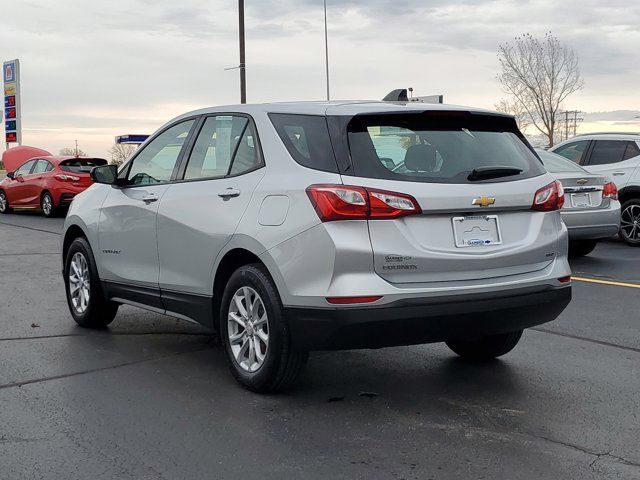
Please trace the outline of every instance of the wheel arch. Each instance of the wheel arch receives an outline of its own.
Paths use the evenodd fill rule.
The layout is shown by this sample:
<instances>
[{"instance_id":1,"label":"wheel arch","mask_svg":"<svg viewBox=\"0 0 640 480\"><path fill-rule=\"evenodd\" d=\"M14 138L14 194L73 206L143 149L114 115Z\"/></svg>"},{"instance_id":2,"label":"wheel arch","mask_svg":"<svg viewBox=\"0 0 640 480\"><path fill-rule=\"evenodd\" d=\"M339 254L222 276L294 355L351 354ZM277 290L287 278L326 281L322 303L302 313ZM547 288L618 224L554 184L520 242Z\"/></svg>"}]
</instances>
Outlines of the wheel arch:
<instances>
[{"instance_id":1,"label":"wheel arch","mask_svg":"<svg viewBox=\"0 0 640 480\"><path fill-rule=\"evenodd\" d=\"M640 186L634 186L629 186L625 187L619 191L619 195L618 196L621 204L631 199L636 198L640 199Z\"/></svg>"},{"instance_id":2,"label":"wheel arch","mask_svg":"<svg viewBox=\"0 0 640 480\"><path fill-rule=\"evenodd\" d=\"M66 229L63 240L62 247L62 251L63 263L70 246L72 242L77 238L81 237L89 240L84 230L80 226L73 224Z\"/></svg>"}]
</instances>

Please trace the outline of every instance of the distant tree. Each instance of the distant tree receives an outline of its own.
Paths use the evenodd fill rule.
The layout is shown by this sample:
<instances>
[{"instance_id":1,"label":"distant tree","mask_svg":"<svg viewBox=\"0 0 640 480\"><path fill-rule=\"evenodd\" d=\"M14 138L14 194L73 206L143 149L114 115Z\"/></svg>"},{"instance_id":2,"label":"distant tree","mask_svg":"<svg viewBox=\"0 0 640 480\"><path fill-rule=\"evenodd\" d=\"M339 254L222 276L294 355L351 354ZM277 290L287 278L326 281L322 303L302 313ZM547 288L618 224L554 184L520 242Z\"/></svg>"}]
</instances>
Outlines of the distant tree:
<instances>
[{"instance_id":1,"label":"distant tree","mask_svg":"<svg viewBox=\"0 0 640 480\"><path fill-rule=\"evenodd\" d=\"M110 148L109 153L112 164L121 165L125 161L135 152L137 148L135 145L127 144L120 144L116 143Z\"/></svg>"},{"instance_id":2,"label":"distant tree","mask_svg":"<svg viewBox=\"0 0 640 480\"><path fill-rule=\"evenodd\" d=\"M557 117L563 102L569 95L583 88L583 81L579 68L577 54L568 46L563 44L552 33L547 33L541 40L528 33L515 38L513 42L500 45L498 51L498 59L502 69L498 79L504 90L511 97L510 101L514 103L526 113L530 120L531 125L548 138L549 147L554 145L554 135L557 130Z\"/></svg>"},{"instance_id":3,"label":"distant tree","mask_svg":"<svg viewBox=\"0 0 640 480\"><path fill-rule=\"evenodd\" d=\"M505 99L501 99L498 103L494 105L495 109L499 112L505 113L514 116L517 123L518 127L521 131L525 131L531 124L531 120L530 116L527 112L517 101Z\"/></svg>"},{"instance_id":4,"label":"distant tree","mask_svg":"<svg viewBox=\"0 0 640 480\"><path fill-rule=\"evenodd\" d=\"M63 148L59 151L59 155L64 156L76 156L76 152L75 148L71 148L65 147L67 148ZM83 150L79 149L78 148L77 155L80 156L87 156L87 155Z\"/></svg>"}]
</instances>

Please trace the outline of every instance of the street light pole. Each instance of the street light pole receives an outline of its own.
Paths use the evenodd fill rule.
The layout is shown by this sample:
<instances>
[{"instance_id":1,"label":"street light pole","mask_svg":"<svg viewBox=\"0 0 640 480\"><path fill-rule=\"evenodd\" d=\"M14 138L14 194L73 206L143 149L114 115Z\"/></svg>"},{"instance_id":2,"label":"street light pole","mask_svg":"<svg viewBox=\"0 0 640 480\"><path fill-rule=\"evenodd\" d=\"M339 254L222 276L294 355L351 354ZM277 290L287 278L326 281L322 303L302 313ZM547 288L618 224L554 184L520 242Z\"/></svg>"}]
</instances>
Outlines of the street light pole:
<instances>
[{"instance_id":1,"label":"street light pole","mask_svg":"<svg viewBox=\"0 0 640 480\"><path fill-rule=\"evenodd\" d=\"M330 101L330 92L329 69L329 58L328 37L327 14L327 9L326 0L323 0L324 8L324 17L325 39L325 50L326 72L326 81L327 97L327 101Z\"/></svg>"},{"instance_id":2,"label":"street light pole","mask_svg":"<svg viewBox=\"0 0 640 480\"><path fill-rule=\"evenodd\" d=\"M239 0L238 4L239 6L239 35L240 57L240 62L239 66L240 74L241 103L244 104L246 103L246 76L245 53L245 33L244 10L244 0Z\"/></svg>"}]
</instances>

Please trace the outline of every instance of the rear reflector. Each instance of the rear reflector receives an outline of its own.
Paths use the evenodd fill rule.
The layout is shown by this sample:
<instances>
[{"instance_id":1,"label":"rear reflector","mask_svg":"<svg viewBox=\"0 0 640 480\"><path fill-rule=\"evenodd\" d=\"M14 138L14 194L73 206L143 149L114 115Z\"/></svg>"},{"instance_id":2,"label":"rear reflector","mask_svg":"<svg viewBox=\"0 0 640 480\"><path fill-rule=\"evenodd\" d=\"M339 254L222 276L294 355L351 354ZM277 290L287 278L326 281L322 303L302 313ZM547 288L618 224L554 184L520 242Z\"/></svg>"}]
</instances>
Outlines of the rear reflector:
<instances>
[{"instance_id":1,"label":"rear reflector","mask_svg":"<svg viewBox=\"0 0 640 480\"><path fill-rule=\"evenodd\" d=\"M618 193L617 186L612 182L607 182L603 187L603 194L602 194L604 198L609 198L615 200L619 199L618 198Z\"/></svg>"},{"instance_id":2,"label":"rear reflector","mask_svg":"<svg viewBox=\"0 0 640 480\"><path fill-rule=\"evenodd\" d=\"M354 297L327 297L326 299L328 303L333 304L337 304L341 305L348 304L356 304L371 303L379 300L383 296L358 296Z\"/></svg>"},{"instance_id":3,"label":"rear reflector","mask_svg":"<svg viewBox=\"0 0 640 480\"><path fill-rule=\"evenodd\" d=\"M534 210L546 212L560 210L564 204L564 190L562 184L557 180L536 191L534 196L534 200L531 208Z\"/></svg>"},{"instance_id":4,"label":"rear reflector","mask_svg":"<svg viewBox=\"0 0 640 480\"><path fill-rule=\"evenodd\" d=\"M423 213L417 202L412 196L400 193L355 186L322 184L324 185L312 185L306 189L309 198L321 221L325 222L343 220L392 219L410 215Z\"/></svg>"},{"instance_id":5,"label":"rear reflector","mask_svg":"<svg viewBox=\"0 0 640 480\"><path fill-rule=\"evenodd\" d=\"M567 275L569 276L566 276L558 278L558 281L562 283L567 283L571 281L571 275Z\"/></svg>"}]
</instances>

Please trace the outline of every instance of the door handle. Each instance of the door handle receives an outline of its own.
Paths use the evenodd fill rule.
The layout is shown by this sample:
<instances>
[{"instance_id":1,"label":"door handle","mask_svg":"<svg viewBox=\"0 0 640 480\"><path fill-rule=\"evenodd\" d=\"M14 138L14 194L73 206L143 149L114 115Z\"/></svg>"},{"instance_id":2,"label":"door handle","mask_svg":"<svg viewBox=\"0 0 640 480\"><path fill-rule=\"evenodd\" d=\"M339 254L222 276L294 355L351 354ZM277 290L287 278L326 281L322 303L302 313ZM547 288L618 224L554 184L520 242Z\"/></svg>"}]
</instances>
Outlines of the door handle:
<instances>
[{"instance_id":1,"label":"door handle","mask_svg":"<svg viewBox=\"0 0 640 480\"><path fill-rule=\"evenodd\" d=\"M613 172L613 175L616 176L621 176L625 174L625 172Z\"/></svg>"},{"instance_id":2,"label":"door handle","mask_svg":"<svg viewBox=\"0 0 640 480\"><path fill-rule=\"evenodd\" d=\"M159 197L155 194L151 193L142 197L142 201L148 204L154 202L158 201Z\"/></svg>"},{"instance_id":3,"label":"door handle","mask_svg":"<svg viewBox=\"0 0 640 480\"><path fill-rule=\"evenodd\" d=\"M217 195L225 200L227 200L231 198L237 197L241 194L240 190L233 188L228 188L222 192Z\"/></svg>"}]
</instances>

